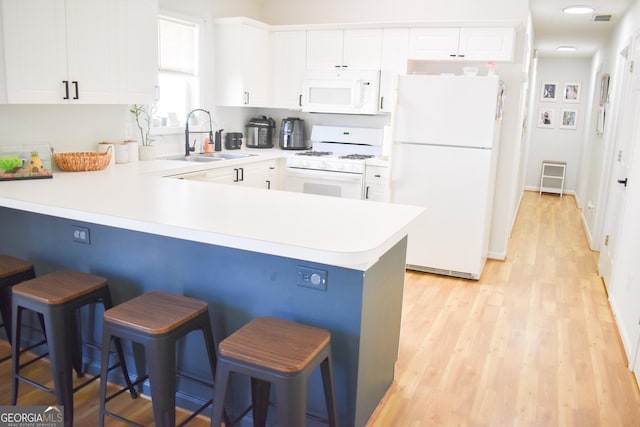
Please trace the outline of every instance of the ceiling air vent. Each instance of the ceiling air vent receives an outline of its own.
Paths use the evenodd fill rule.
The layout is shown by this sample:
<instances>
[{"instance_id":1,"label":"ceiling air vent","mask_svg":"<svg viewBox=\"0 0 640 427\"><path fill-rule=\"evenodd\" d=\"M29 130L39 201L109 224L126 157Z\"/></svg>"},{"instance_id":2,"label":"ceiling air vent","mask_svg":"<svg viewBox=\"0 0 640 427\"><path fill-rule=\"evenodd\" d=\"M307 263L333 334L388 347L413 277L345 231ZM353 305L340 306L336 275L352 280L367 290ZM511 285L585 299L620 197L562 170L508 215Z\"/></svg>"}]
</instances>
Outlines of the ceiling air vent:
<instances>
[{"instance_id":1,"label":"ceiling air vent","mask_svg":"<svg viewBox=\"0 0 640 427\"><path fill-rule=\"evenodd\" d=\"M595 15L593 20L595 21L593 22L608 22L611 20L612 16L611 14L601 14L599 15Z\"/></svg>"}]
</instances>

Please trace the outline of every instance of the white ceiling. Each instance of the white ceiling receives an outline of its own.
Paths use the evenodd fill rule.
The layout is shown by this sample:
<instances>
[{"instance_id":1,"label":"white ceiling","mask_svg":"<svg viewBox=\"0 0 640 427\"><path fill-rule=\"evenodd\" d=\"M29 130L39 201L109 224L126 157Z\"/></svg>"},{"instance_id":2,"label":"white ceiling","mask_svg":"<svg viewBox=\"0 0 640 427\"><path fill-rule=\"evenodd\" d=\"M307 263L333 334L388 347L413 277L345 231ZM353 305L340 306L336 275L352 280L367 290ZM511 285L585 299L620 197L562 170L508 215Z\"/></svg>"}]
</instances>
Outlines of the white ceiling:
<instances>
[{"instance_id":1,"label":"white ceiling","mask_svg":"<svg viewBox=\"0 0 640 427\"><path fill-rule=\"evenodd\" d=\"M570 57L591 57L596 51L602 42L607 39L611 31L619 21L634 0L530 0L530 6L532 15L534 31L534 47L538 52L538 56L545 57L555 56ZM561 12L563 8L573 5L586 5L594 7L596 11L592 14L580 15L572 15ZM574 45L579 49L574 53L556 52L556 47L560 45ZM612 14L611 22L594 22L594 15Z\"/></svg>"}]
</instances>

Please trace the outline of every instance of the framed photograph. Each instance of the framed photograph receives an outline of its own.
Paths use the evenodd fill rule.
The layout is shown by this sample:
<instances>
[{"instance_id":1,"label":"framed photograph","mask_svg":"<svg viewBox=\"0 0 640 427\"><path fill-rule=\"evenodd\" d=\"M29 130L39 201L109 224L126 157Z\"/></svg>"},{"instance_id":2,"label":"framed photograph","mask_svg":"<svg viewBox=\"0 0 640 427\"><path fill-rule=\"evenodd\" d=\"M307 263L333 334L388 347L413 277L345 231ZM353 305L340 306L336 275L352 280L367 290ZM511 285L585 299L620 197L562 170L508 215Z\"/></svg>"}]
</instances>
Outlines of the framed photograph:
<instances>
[{"instance_id":1,"label":"framed photograph","mask_svg":"<svg viewBox=\"0 0 640 427\"><path fill-rule=\"evenodd\" d=\"M541 101L549 102L553 102L557 101L558 97L558 82L542 82Z\"/></svg>"},{"instance_id":2,"label":"framed photograph","mask_svg":"<svg viewBox=\"0 0 640 427\"><path fill-rule=\"evenodd\" d=\"M569 103L578 103L580 95L580 82L566 82L564 88L563 97L563 101Z\"/></svg>"},{"instance_id":3,"label":"framed photograph","mask_svg":"<svg viewBox=\"0 0 640 427\"><path fill-rule=\"evenodd\" d=\"M558 128L565 129L576 129L577 113L577 109L562 109L561 117L561 121Z\"/></svg>"},{"instance_id":4,"label":"framed photograph","mask_svg":"<svg viewBox=\"0 0 640 427\"><path fill-rule=\"evenodd\" d=\"M544 128L554 128L555 119L554 118L555 110L553 109L543 107L539 109L537 124L537 127Z\"/></svg>"}]
</instances>

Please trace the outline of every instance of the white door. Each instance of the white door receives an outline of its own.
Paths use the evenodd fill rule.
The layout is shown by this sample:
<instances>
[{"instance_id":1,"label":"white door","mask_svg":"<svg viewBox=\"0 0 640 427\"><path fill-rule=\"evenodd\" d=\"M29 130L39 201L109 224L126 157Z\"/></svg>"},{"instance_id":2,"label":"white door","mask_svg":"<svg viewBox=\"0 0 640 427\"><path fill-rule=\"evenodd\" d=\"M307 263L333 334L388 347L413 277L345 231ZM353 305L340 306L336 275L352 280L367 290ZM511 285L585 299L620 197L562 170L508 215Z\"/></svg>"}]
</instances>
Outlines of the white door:
<instances>
[{"instance_id":1,"label":"white door","mask_svg":"<svg viewBox=\"0 0 640 427\"><path fill-rule=\"evenodd\" d=\"M624 176L614 174L614 179L628 178L629 185L623 195L619 210L620 223L616 228L615 240L613 244L615 248L614 257L612 261L611 284L609 294L618 327L631 368L638 378L640 367L638 359L638 349L640 338L640 265L637 260L640 249L640 155L632 156L631 150L633 143L640 139L640 126L637 122L637 118L640 113L640 83L639 72L635 70L630 81L630 101L625 105L624 114L632 118L628 121L635 123L625 126L623 147L628 147L629 152L621 157L626 159L621 167ZM634 41L633 58L636 62L640 57L640 36L636 36Z\"/></svg>"},{"instance_id":2,"label":"white door","mask_svg":"<svg viewBox=\"0 0 640 427\"><path fill-rule=\"evenodd\" d=\"M606 212L604 223L603 238L601 244L598 270L610 292L613 281L612 272L619 244L618 230L620 226L620 214L624 206L627 186L618 182L624 180L628 177L630 161L633 147L632 138L637 119L636 112L639 106L640 72L636 69L635 73L629 72L634 56L638 56L638 43L636 43L635 55L627 54L622 69L627 71L621 77L623 81L620 93L621 97L619 108L620 113L616 127L615 144L612 172L610 179Z\"/></svg>"}]
</instances>

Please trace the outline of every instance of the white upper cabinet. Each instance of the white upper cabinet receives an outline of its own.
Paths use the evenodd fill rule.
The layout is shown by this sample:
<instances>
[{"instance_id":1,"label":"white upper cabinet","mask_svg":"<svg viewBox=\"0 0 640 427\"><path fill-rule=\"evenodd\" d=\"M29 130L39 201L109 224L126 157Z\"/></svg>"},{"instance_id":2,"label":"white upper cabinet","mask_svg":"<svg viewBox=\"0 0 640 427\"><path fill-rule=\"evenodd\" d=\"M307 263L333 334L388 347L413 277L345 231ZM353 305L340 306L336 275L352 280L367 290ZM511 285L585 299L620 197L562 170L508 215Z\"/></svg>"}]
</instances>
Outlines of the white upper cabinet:
<instances>
[{"instance_id":1,"label":"white upper cabinet","mask_svg":"<svg viewBox=\"0 0 640 427\"><path fill-rule=\"evenodd\" d=\"M406 74L407 68L409 37L409 28L399 28L397 29L383 29L382 51L380 93L380 100L379 107L381 112L392 112L394 108L395 102L397 76Z\"/></svg>"},{"instance_id":2,"label":"white upper cabinet","mask_svg":"<svg viewBox=\"0 0 640 427\"><path fill-rule=\"evenodd\" d=\"M226 106L270 107L270 71L269 32L266 25L255 21L243 18L222 18L215 21L216 87L216 105Z\"/></svg>"},{"instance_id":3,"label":"white upper cabinet","mask_svg":"<svg viewBox=\"0 0 640 427\"><path fill-rule=\"evenodd\" d=\"M128 104L148 104L157 101L158 69L158 0L118 0L120 11L117 25L118 43L119 84L118 86L120 102Z\"/></svg>"},{"instance_id":4,"label":"white upper cabinet","mask_svg":"<svg viewBox=\"0 0 640 427\"><path fill-rule=\"evenodd\" d=\"M508 27L474 27L470 28L414 28L410 29L409 53L409 59L416 60L455 60L478 61L512 61L515 42L515 29Z\"/></svg>"},{"instance_id":5,"label":"white upper cabinet","mask_svg":"<svg viewBox=\"0 0 640 427\"><path fill-rule=\"evenodd\" d=\"M457 58L459 37L459 28L413 28L410 30L409 51L409 58L419 60L448 60Z\"/></svg>"},{"instance_id":6,"label":"white upper cabinet","mask_svg":"<svg viewBox=\"0 0 640 427\"><path fill-rule=\"evenodd\" d=\"M297 109L301 109L302 83L306 66L306 31L276 31L271 34L273 51L273 107L278 108Z\"/></svg>"},{"instance_id":7,"label":"white upper cabinet","mask_svg":"<svg viewBox=\"0 0 640 427\"><path fill-rule=\"evenodd\" d=\"M307 69L330 69L343 68L373 70L377 70L381 68L382 34L382 29L355 29L353 30L313 30L307 31Z\"/></svg>"},{"instance_id":8,"label":"white upper cabinet","mask_svg":"<svg viewBox=\"0 0 640 427\"><path fill-rule=\"evenodd\" d=\"M119 43L121 13L127 13L131 4L144 3L148 5L157 5L157 0L138 0L130 1L120 0L27 0L15 1L3 0L2 5L2 22L4 41L4 57L6 73L6 102L11 103L55 104L62 103L99 104L128 103L129 99L122 99L119 88L120 67L143 68L137 58L124 64L121 58L123 44ZM151 37L147 37L143 52L157 50L157 43L151 39L157 33L154 25ZM156 15L146 17L146 22L157 19ZM157 73L157 62L151 65ZM153 84L148 93L153 94ZM140 25L140 21L136 20L135 25ZM145 70L151 69L147 63Z\"/></svg>"},{"instance_id":9,"label":"white upper cabinet","mask_svg":"<svg viewBox=\"0 0 640 427\"><path fill-rule=\"evenodd\" d=\"M513 60L514 56L515 38L515 29L507 27L487 28L461 28L458 50L465 60L474 61L488 60L509 62Z\"/></svg>"}]
</instances>

